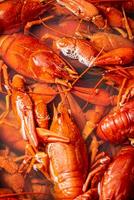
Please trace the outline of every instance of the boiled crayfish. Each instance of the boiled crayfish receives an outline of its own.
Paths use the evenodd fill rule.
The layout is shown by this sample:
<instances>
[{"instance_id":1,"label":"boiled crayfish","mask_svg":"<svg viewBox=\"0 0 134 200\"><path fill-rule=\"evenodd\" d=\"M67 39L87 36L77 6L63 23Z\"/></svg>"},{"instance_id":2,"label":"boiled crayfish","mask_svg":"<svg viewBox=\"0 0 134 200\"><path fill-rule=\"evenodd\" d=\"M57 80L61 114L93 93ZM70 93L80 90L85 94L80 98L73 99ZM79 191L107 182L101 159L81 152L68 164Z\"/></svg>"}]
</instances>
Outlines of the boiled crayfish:
<instances>
[{"instance_id":1,"label":"boiled crayfish","mask_svg":"<svg viewBox=\"0 0 134 200\"><path fill-rule=\"evenodd\" d=\"M11 34L17 32L24 29L24 32L27 32L30 28L32 25L41 24L42 20L39 20L39 16L40 18L48 9L51 5L51 4L46 2L46 0L41 0L43 1L37 0L3 0L5 1L0 1L0 11L1 9L0 22L1 26L0 27L0 34ZM48 17L47 17L46 20L50 18Z\"/></svg>"}]
</instances>

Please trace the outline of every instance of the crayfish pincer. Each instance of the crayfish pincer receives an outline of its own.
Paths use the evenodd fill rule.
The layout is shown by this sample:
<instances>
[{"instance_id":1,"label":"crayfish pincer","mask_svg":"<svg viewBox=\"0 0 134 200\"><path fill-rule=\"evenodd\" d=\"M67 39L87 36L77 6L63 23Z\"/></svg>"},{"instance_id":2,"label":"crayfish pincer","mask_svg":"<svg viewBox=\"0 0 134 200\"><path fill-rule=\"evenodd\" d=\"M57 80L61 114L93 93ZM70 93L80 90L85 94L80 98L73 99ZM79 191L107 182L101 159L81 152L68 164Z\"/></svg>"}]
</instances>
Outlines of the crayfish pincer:
<instances>
[{"instance_id":1,"label":"crayfish pincer","mask_svg":"<svg viewBox=\"0 0 134 200\"><path fill-rule=\"evenodd\" d=\"M52 83L56 83L61 84L66 86L70 86L69 80L70 81L74 81L78 76L77 72L70 66L64 61L55 53L51 49L47 47L36 39L30 36L28 36L21 34L12 34L14 35L9 35L1 36L0 39L0 55L3 61L9 66L20 74L26 76L26 77L34 79L40 82Z\"/></svg>"}]
</instances>

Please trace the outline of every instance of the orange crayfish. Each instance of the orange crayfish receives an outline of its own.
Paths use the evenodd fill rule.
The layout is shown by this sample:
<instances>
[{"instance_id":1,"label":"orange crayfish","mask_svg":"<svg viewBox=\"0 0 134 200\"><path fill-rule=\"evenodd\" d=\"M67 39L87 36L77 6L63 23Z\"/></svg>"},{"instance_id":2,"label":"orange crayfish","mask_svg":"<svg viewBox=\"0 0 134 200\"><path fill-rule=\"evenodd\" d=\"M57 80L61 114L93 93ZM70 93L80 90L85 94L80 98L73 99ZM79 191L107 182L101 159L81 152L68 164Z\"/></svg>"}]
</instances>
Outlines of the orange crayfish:
<instances>
[{"instance_id":1,"label":"orange crayfish","mask_svg":"<svg viewBox=\"0 0 134 200\"><path fill-rule=\"evenodd\" d=\"M101 182L100 183L100 200L104 200L109 199L109 200L116 199L125 199L123 200L133 199L134 191L133 193L134 179L134 148L130 146L126 146L121 149L118 154L110 164L107 169Z\"/></svg>"},{"instance_id":2,"label":"orange crayfish","mask_svg":"<svg viewBox=\"0 0 134 200\"><path fill-rule=\"evenodd\" d=\"M70 66L65 62L55 53L50 49L44 45L42 44L36 39L30 36L26 36L22 34L15 34L11 35L1 36L0 41L0 53L1 57L6 64L19 73L25 76L36 80L40 82L55 83L64 84L62 85L70 86L70 83L67 81L72 81L76 79L78 76L77 72Z\"/></svg>"},{"instance_id":3,"label":"orange crayfish","mask_svg":"<svg viewBox=\"0 0 134 200\"><path fill-rule=\"evenodd\" d=\"M0 27L0 34L11 34L15 32L19 32L19 31L24 29L24 32L27 32L30 28L32 25L41 24L41 23L44 19L45 22L47 19L51 19L51 17L47 17L41 20L37 19L46 11L47 11L51 4L49 1L49 3L44 0L40 1L40 0L3 0L5 1L0 1L0 11L1 9L0 22L1 26Z\"/></svg>"},{"instance_id":4,"label":"orange crayfish","mask_svg":"<svg viewBox=\"0 0 134 200\"><path fill-rule=\"evenodd\" d=\"M36 84L30 93L29 90L28 92L26 85L25 79L22 76L18 75L14 75L11 85L8 85L8 92L9 98L11 95L11 102L14 113L20 124L22 132L23 138L23 139L27 141L34 147L38 147L38 139L36 127L40 127L44 129L44 130L48 128L48 124L49 116L47 112L47 103L48 103L53 100L56 94L54 90L50 87L49 90L45 96L42 92L42 88L44 92L48 90L48 86L46 89L45 86L46 85L42 85ZM1 118L5 118L8 113L6 112L2 114ZM7 100L6 104L9 104L8 100ZM46 133L46 140L48 139Z\"/></svg>"},{"instance_id":5,"label":"orange crayfish","mask_svg":"<svg viewBox=\"0 0 134 200\"><path fill-rule=\"evenodd\" d=\"M74 59L78 59L81 63L87 66L90 66L91 60L91 58L95 57L97 55L97 51L93 45L92 44L92 43L85 42L85 41L81 39L69 38L65 37L56 41L57 48L60 49L60 50L64 55ZM113 49L105 53L105 52L101 55L98 56L95 60L94 65L100 66L104 68L107 68L104 66L109 65L121 65L128 64L134 61L134 55L133 57L134 51L134 46L127 43L125 48L124 46L122 47ZM101 49L102 51L103 47L103 45ZM106 49L105 45L104 43L104 46Z\"/></svg>"},{"instance_id":6,"label":"orange crayfish","mask_svg":"<svg viewBox=\"0 0 134 200\"><path fill-rule=\"evenodd\" d=\"M92 35L92 36L85 34L84 35L79 33L76 33L81 37L86 37L90 38L90 42L83 39L74 38L70 37L62 37L60 38L56 36L50 35L52 34L47 34L42 37L42 41L43 40L47 38L50 38L55 40L56 48L61 51L64 55L72 59L76 59L77 60L81 63L87 66L87 67L96 66L103 67L101 68L107 69L107 65L123 65L132 63L134 60L134 46L132 42L126 39L122 38L113 34L103 33L97 33ZM94 62L92 63L93 58L94 58ZM118 40L118 44L116 44L117 42Z\"/></svg>"},{"instance_id":7,"label":"orange crayfish","mask_svg":"<svg viewBox=\"0 0 134 200\"><path fill-rule=\"evenodd\" d=\"M77 0L57 0L57 2L61 5L65 7L75 15L79 17L81 20L90 21L94 23L99 29L103 29L110 30L111 28L116 30L120 33L125 37L127 36L127 34L129 39L133 39L133 35L134 23L133 19L127 17L124 9L121 13L117 8L111 7L109 5L109 7L102 5L95 4L92 2L84 0L79 1ZM126 35L126 32L125 33L123 29L126 29L127 33Z\"/></svg>"},{"instance_id":8,"label":"orange crayfish","mask_svg":"<svg viewBox=\"0 0 134 200\"><path fill-rule=\"evenodd\" d=\"M47 130L49 117L48 116L46 107L46 103L50 102L55 96L54 95L54 90L50 88L50 94L47 93L47 96L44 95L40 93L32 93L30 94L26 86L25 80L22 76L18 75L14 75L12 82L9 85L5 80L5 82L7 89L8 94L7 97L7 108L9 109L9 97L11 98L12 108L15 115L20 125L22 136L23 138L26 142L26 152L28 155L28 163L26 158L20 167L20 172L23 172L23 170L26 164L27 164L33 159L35 163L35 166L39 165L39 166L43 164L44 166L44 153L40 152L39 153L38 147L39 149L39 144L41 141L43 136L43 142L55 142L59 141L64 142L68 142L68 138L64 137L61 137L55 134L54 132ZM40 88L38 83L37 84L38 88L35 87L33 90L35 92L40 92L42 88L46 89L45 88L43 84ZM9 110L5 111L1 116L1 120L6 117L9 111ZM41 136L37 133L40 131L40 126L44 132ZM28 167L27 172L27 173L32 169ZM41 159L41 164L40 163L39 159ZM30 154L30 159L29 157Z\"/></svg>"},{"instance_id":9,"label":"orange crayfish","mask_svg":"<svg viewBox=\"0 0 134 200\"><path fill-rule=\"evenodd\" d=\"M96 160L96 164L94 163L93 171L90 172L88 178L86 179L87 174L88 170L88 160L86 148L84 141L76 125L72 120L70 115L67 109L62 102L58 106L57 111L54 107L54 114L52 123L49 131L55 132L59 137L64 137L68 138L69 142L57 142L59 141L53 143L51 142L46 145L45 150L46 156L47 154L49 164L46 169L49 175L49 180L53 182L54 186L54 190L53 194L56 199L67 199L71 200L76 199L85 199L85 197L92 199L93 195L95 199L99 198L95 188L90 189L92 190L88 190L87 186L90 180L95 174L95 173L105 169L105 167L109 162L109 157L104 154L100 156L98 156L98 160ZM43 129L39 129L38 134L43 137L44 131ZM97 165L100 163L100 166Z\"/></svg>"},{"instance_id":10,"label":"orange crayfish","mask_svg":"<svg viewBox=\"0 0 134 200\"><path fill-rule=\"evenodd\" d=\"M94 23L98 28L104 28L106 24L104 19L103 18L100 14L98 8L93 4L88 1L84 0L79 1L77 0L57 0L57 4L58 3L63 6L65 7L75 15L79 17L81 19L86 21L90 21Z\"/></svg>"}]
</instances>

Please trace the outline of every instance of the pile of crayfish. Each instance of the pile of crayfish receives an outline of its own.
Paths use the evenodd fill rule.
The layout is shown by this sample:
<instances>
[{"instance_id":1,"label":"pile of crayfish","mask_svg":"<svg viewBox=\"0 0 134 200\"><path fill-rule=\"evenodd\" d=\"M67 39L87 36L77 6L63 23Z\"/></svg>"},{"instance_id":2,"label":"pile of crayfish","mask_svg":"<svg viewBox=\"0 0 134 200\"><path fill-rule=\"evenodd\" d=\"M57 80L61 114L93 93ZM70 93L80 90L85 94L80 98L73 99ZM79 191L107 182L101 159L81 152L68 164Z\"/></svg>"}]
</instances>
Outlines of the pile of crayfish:
<instances>
[{"instance_id":1,"label":"pile of crayfish","mask_svg":"<svg viewBox=\"0 0 134 200\"><path fill-rule=\"evenodd\" d=\"M0 199L5 200L108 200L134 200L134 82L134 0L11 0L0 0L0 7L0 120Z\"/></svg>"}]
</instances>

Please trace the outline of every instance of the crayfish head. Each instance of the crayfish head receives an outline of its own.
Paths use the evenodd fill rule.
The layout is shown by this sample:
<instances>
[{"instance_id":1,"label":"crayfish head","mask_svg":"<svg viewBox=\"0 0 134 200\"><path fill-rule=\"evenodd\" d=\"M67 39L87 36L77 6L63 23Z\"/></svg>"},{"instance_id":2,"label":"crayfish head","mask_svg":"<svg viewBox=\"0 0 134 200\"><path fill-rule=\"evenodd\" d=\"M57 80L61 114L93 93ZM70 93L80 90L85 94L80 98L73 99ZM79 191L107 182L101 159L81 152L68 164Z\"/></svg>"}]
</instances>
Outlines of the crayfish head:
<instances>
[{"instance_id":1,"label":"crayfish head","mask_svg":"<svg viewBox=\"0 0 134 200\"><path fill-rule=\"evenodd\" d=\"M74 130L75 128L72 120L70 115L70 111L66 108L64 104L62 102L60 103L59 104L57 108L56 109L54 105L54 114L50 130L53 131L61 135L61 134L65 134L63 135L69 137L71 134L71 130Z\"/></svg>"},{"instance_id":2,"label":"crayfish head","mask_svg":"<svg viewBox=\"0 0 134 200\"><path fill-rule=\"evenodd\" d=\"M56 41L56 45L59 50L66 56L70 57L74 59L77 59L77 56L75 52L76 50L76 40L74 38L64 37L62 38L61 38Z\"/></svg>"},{"instance_id":3,"label":"crayfish head","mask_svg":"<svg viewBox=\"0 0 134 200\"><path fill-rule=\"evenodd\" d=\"M70 37L65 37L61 38L60 37L57 41L56 39L56 44L59 49L62 48L67 47L74 48L75 46L75 39Z\"/></svg>"},{"instance_id":4,"label":"crayfish head","mask_svg":"<svg viewBox=\"0 0 134 200\"><path fill-rule=\"evenodd\" d=\"M62 123L63 125L64 120L67 120L67 118L70 118L70 111L65 107L64 103L61 102L59 103L57 108L54 106L53 105L54 109L53 122L55 121L56 123L61 124Z\"/></svg>"}]
</instances>

